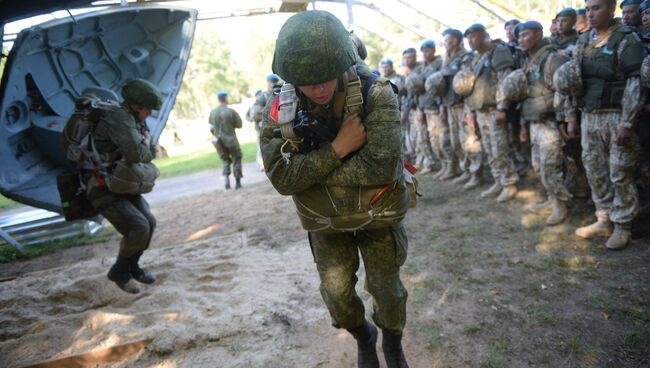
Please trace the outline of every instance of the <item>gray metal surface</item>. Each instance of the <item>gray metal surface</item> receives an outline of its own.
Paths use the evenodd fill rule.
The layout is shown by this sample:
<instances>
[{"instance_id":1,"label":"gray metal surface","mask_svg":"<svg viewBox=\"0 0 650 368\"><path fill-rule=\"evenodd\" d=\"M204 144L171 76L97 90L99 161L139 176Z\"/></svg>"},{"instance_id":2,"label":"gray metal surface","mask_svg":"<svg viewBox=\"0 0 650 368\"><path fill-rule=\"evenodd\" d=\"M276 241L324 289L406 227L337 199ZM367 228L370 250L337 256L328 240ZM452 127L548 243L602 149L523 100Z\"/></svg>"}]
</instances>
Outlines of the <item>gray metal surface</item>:
<instances>
[{"instance_id":1,"label":"gray metal surface","mask_svg":"<svg viewBox=\"0 0 650 368\"><path fill-rule=\"evenodd\" d=\"M163 129L179 88L188 58L197 15L195 10L154 5L118 7L48 22L21 31L9 55L0 91L0 193L19 202L57 212L61 211L60 201L56 185L56 176L66 168L62 150L62 130L74 107L74 102L86 88L94 87L107 88L118 94L126 81L133 78L147 79L159 87L165 98L162 109L147 120L155 142Z\"/></svg>"}]
</instances>

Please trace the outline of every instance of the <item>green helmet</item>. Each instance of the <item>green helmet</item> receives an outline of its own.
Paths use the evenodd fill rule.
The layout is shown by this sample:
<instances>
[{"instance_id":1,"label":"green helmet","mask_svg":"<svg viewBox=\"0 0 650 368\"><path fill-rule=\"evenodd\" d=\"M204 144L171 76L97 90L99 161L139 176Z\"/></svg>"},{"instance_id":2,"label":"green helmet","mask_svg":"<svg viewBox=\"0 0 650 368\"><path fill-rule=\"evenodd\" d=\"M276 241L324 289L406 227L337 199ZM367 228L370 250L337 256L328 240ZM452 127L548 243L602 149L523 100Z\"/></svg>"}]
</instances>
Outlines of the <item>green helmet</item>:
<instances>
[{"instance_id":1,"label":"green helmet","mask_svg":"<svg viewBox=\"0 0 650 368\"><path fill-rule=\"evenodd\" d=\"M324 11L304 11L291 16L285 23L279 33L276 42L272 70L287 82L297 86L304 85L320 84L337 78L356 63L357 58L354 46L348 32L340 21L333 15Z\"/></svg>"},{"instance_id":2,"label":"green helmet","mask_svg":"<svg viewBox=\"0 0 650 368\"><path fill-rule=\"evenodd\" d=\"M158 110L161 108L163 100L162 95L155 85L143 79L134 79L129 81L122 87L122 96L126 102L142 105L153 110Z\"/></svg>"}]
</instances>

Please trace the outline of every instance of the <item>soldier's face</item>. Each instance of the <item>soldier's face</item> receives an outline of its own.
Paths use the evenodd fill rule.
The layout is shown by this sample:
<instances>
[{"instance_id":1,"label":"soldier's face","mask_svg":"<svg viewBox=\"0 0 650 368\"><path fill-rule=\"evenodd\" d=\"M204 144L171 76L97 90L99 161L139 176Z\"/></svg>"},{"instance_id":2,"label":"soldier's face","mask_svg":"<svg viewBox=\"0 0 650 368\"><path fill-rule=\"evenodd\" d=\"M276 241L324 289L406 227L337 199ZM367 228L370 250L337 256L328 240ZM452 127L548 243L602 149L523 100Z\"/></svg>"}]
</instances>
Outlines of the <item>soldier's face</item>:
<instances>
[{"instance_id":1,"label":"soldier's face","mask_svg":"<svg viewBox=\"0 0 650 368\"><path fill-rule=\"evenodd\" d=\"M553 34L557 33L559 29L558 24L558 23L557 19L553 19L549 28L549 32L552 34Z\"/></svg>"},{"instance_id":2,"label":"soldier's face","mask_svg":"<svg viewBox=\"0 0 650 368\"><path fill-rule=\"evenodd\" d=\"M513 24L505 26L506 35L508 39L509 43L510 41L511 43L516 41L516 39L514 35L514 30L516 27L516 25L511 25Z\"/></svg>"},{"instance_id":3,"label":"soldier's face","mask_svg":"<svg viewBox=\"0 0 650 368\"><path fill-rule=\"evenodd\" d=\"M557 18L557 29L560 34L567 34L572 31L576 23L576 18L571 16L562 16Z\"/></svg>"},{"instance_id":4,"label":"soldier's face","mask_svg":"<svg viewBox=\"0 0 650 368\"><path fill-rule=\"evenodd\" d=\"M457 36L449 35L449 34L445 36L444 41L444 46L447 52L447 53L451 53L457 50L459 46L460 42L460 41Z\"/></svg>"},{"instance_id":5,"label":"soldier's face","mask_svg":"<svg viewBox=\"0 0 650 368\"><path fill-rule=\"evenodd\" d=\"M524 52L528 52L532 50L535 46L542 38L542 30L533 30L527 29L519 31L519 46Z\"/></svg>"},{"instance_id":6,"label":"soldier's face","mask_svg":"<svg viewBox=\"0 0 650 368\"><path fill-rule=\"evenodd\" d=\"M575 29L579 32L581 32L587 29L588 25L587 24L586 16L584 15L578 15L576 19L576 24Z\"/></svg>"},{"instance_id":7,"label":"soldier's face","mask_svg":"<svg viewBox=\"0 0 650 368\"><path fill-rule=\"evenodd\" d=\"M642 13L641 17L643 28L647 31L649 31L650 29L650 8Z\"/></svg>"},{"instance_id":8,"label":"soldier's face","mask_svg":"<svg viewBox=\"0 0 650 368\"><path fill-rule=\"evenodd\" d=\"M138 121L143 121L152 114L152 109L141 105L135 104L131 104L131 109L135 112L136 116L138 119Z\"/></svg>"},{"instance_id":9,"label":"soldier's face","mask_svg":"<svg viewBox=\"0 0 650 368\"><path fill-rule=\"evenodd\" d=\"M611 19L612 19L614 15L615 7L610 7L609 0L587 0L586 5L587 18L590 29L591 28L602 30L607 28Z\"/></svg>"},{"instance_id":10,"label":"soldier's face","mask_svg":"<svg viewBox=\"0 0 650 368\"><path fill-rule=\"evenodd\" d=\"M421 50L423 57L426 62L430 62L434 60L436 52L436 50L435 48L427 47Z\"/></svg>"},{"instance_id":11,"label":"soldier's face","mask_svg":"<svg viewBox=\"0 0 650 368\"><path fill-rule=\"evenodd\" d=\"M389 64L385 63L387 64L381 64L381 69L383 77L384 76L388 76L392 74L393 74L394 70L393 65Z\"/></svg>"},{"instance_id":12,"label":"soldier's face","mask_svg":"<svg viewBox=\"0 0 650 368\"><path fill-rule=\"evenodd\" d=\"M480 51L481 51L485 48L487 41L487 36L485 32L483 31L478 31L470 33L467 37L470 46L473 50Z\"/></svg>"},{"instance_id":13,"label":"soldier's face","mask_svg":"<svg viewBox=\"0 0 650 368\"><path fill-rule=\"evenodd\" d=\"M336 90L337 84L337 79L334 79L323 83L310 85L299 86L298 89L312 101L316 104L321 105L326 105L331 101Z\"/></svg>"},{"instance_id":14,"label":"soldier's face","mask_svg":"<svg viewBox=\"0 0 650 368\"><path fill-rule=\"evenodd\" d=\"M415 66L416 62L416 54L414 53L408 53L403 55L404 60L404 64L407 68L411 69Z\"/></svg>"},{"instance_id":15,"label":"soldier's face","mask_svg":"<svg viewBox=\"0 0 650 368\"><path fill-rule=\"evenodd\" d=\"M639 4L634 4L630 5L622 6L622 20L625 25L630 26L639 26L641 23L641 18L638 14L637 11Z\"/></svg>"}]
</instances>

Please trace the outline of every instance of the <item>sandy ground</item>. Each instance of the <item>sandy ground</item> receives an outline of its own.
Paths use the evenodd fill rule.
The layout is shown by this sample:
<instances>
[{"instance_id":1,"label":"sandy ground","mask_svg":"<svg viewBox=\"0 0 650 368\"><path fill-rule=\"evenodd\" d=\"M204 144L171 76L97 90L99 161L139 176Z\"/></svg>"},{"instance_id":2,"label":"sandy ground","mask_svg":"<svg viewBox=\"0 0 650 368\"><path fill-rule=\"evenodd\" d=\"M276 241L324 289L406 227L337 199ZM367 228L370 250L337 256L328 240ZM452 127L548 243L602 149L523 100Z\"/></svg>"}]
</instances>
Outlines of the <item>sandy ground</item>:
<instances>
[{"instance_id":1,"label":"sandy ground","mask_svg":"<svg viewBox=\"0 0 650 368\"><path fill-rule=\"evenodd\" d=\"M106 242L68 250L29 261L3 265L0 276L10 280L0 283L0 366L15 367L128 342L150 339L145 351L114 367L355 367L354 341L347 333L333 329L318 291L318 280L304 231L300 228L290 198L279 196L267 182L236 191L207 193L153 206L159 226L150 249L142 262L159 276L159 282L135 296L125 294L104 278L120 240L115 234ZM409 257L402 271L409 295L405 348L412 367L650 367L650 244L646 221L636 224L633 246L622 252L605 252L603 240L583 241L572 235L574 227L592 220L589 204L576 201L571 208L576 215L569 224L550 229L543 227L543 217L523 214L521 207L540 199L533 187L522 191L515 202L505 205L477 199L479 191L462 192L453 185L423 177L421 186L425 195L405 221L409 236ZM370 317L370 297L359 289L367 304Z\"/></svg>"}]
</instances>

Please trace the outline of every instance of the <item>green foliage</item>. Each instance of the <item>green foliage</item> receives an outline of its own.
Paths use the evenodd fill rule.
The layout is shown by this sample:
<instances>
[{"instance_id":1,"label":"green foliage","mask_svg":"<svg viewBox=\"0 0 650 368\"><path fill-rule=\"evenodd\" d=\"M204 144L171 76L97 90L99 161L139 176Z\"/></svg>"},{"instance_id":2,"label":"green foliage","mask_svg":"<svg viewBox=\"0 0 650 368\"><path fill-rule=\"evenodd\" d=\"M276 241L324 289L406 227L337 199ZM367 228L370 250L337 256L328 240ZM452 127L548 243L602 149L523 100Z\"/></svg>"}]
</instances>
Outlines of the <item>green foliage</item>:
<instances>
[{"instance_id":1,"label":"green foliage","mask_svg":"<svg viewBox=\"0 0 650 368\"><path fill-rule=\"evenodd\" d=\"M216 105L215 93L219 90L228 90L231 104L238 103L248 88L248 82L241 71L237 70L225 39L212 29L208 28L209 24L200 23L197 27L190 56L181 87L176 100L175 111L179 118L188 119L194 119L208 115L210 107Z\"/></svg>"},{"instance_id":2,"label":"green foliage","mask_svg":"<svg viewBox=\"0 0 650 368\"><path fill-rule=\"evenodd\" d=\"M1 195L0 196L0 210L8 210L14 208L19 207L21 204L5 197Z\"/></svg>"}]
</instances>

